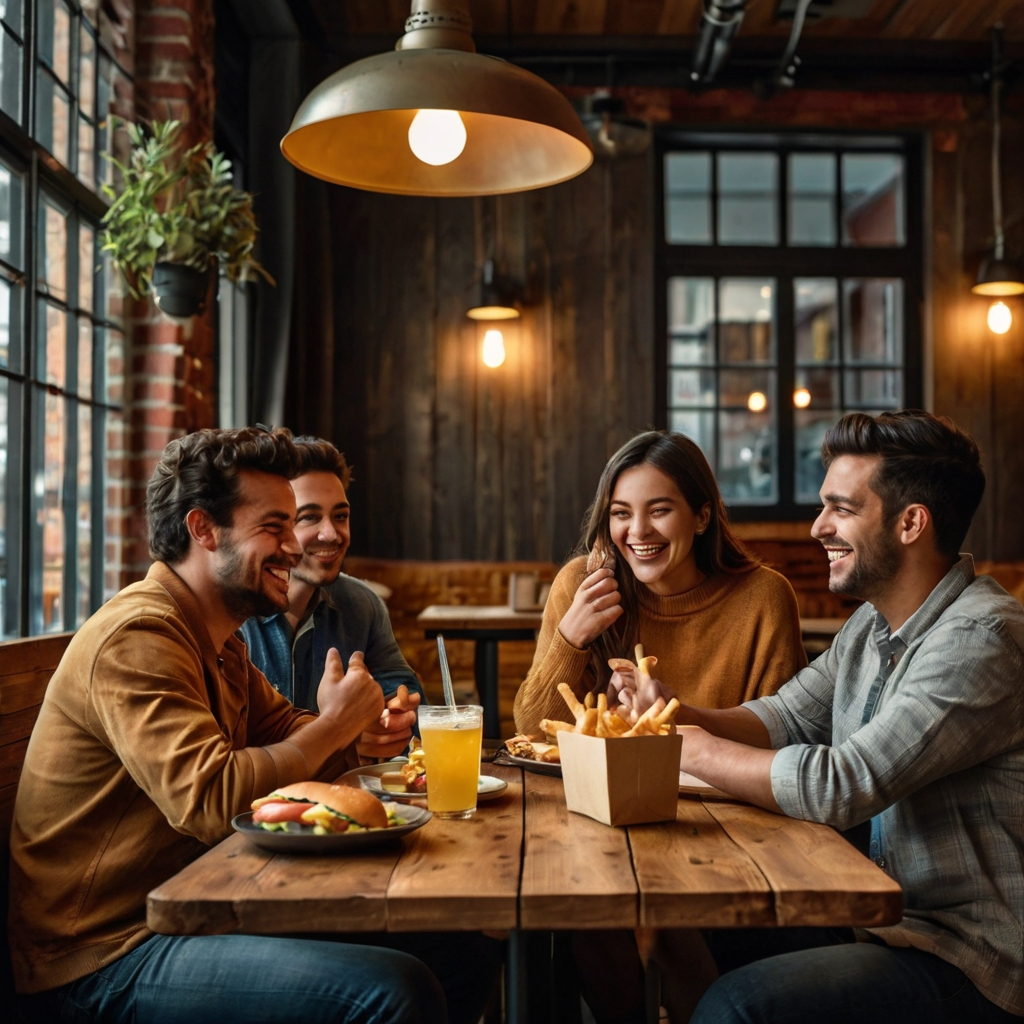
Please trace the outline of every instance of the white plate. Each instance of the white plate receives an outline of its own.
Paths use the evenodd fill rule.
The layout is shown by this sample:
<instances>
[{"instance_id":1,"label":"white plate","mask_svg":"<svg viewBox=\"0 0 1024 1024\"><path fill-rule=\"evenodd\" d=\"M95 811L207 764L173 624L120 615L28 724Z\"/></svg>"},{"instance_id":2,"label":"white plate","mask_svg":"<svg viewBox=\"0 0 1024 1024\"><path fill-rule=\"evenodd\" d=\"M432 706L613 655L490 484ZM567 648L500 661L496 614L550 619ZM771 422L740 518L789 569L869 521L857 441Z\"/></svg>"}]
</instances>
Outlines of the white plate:
<instances>
[{"instance_id":1,"label":"white plate","mask_svg":"<svg viewBox=\"0 0 1024 1024\"><path fill-rule=\"evenodd\" d=\"M407 758L399 758L379 764L360 767L346 772L343 778L358 777L360 786L378 796L387 797L395 801L410 804L426 800L426 793L397 793L385 790L380 781L380 775L400 771L402 764L407 762ZM496 797L507 789L507 784L504 780L489 776L480 775L478 779L477 798L480 803Z\"/></svg>"},{"instance_id":2,"label":"white plate","mask_svg":"<svg viewBox=\"0 0 1024 1024\"><path fill-rule=\"evenodd\" d=\"M408 823L385 829L376 829L320 835L307 831L268 831L252 821L253 811L237 815L231 822L234 829L256 845L277 853L332 854L354 852L393 841L421 827L433 817L430 811L416 806L408 806L400 809L400 816Z\"/></svg>"},{"instance_id":3,"label":"white plate","mask_svg":"<svg viewBox=\"0 0 1024 1024\"><path fill-rule=\"evenodd\" d=\"M499 748L495 756L494 763L504 765L519 767L527 771L562 778L562 767L560 763L546 762L514 756L505 748Z\"/></svg>"}]
</instances>

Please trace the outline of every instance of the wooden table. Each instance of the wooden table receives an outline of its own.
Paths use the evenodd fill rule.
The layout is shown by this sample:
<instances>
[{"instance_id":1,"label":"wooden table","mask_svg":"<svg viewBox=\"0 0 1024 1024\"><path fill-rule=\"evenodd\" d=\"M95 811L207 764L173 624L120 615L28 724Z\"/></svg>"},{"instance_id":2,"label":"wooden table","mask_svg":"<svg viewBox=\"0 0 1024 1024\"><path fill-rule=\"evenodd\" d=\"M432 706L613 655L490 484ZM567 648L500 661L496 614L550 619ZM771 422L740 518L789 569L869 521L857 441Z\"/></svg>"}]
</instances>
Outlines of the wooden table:
<instances>
[{"instance_id":1,"label":"wooden table","mask_svg":"<svg viewBox=\"0 0 1024 1024\"><path fill-rule=\"evenodd\" d=\"M427 639L435 639L439 633L450 639L467 639L475 641L475 677L477 689L484 711L484 737L500 738L498 643L503 640L533 640L542 620L542 612L516 612L507 606L466 606L432 605L418 615L417 622L424 631Z\"/></svg>"},{"instance_id":2,"label":"wooden table","mask_svg":"<svg viewBox=\"0 0 1024 1024\"><path fill-rule=\"evenodd\" d=\"M518 1024L528 1019L521 955L524 931L602 928L824 925L877 926L900 920L901 888L829 828L721 800L680 798L676 822L616 829L567 811L560 779L485 764L484 772L506 779L510 788L498 799L481 805L470 821L434 820L397 843L357 856L318 857L273 855L235 834L148 895L148 924L165 934L200 934L511 929L508 1022Z\"/></svg>"}]
</instances>

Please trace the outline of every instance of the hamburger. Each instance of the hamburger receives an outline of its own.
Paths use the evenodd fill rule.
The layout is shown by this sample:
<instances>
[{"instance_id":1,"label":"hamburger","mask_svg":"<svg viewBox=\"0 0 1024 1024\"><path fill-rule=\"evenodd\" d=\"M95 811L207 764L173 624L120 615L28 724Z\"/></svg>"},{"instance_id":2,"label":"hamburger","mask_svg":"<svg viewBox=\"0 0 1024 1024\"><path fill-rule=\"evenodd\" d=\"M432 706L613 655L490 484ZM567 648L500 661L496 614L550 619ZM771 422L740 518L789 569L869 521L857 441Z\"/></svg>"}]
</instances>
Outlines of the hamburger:
<instances>
[{"instance_id":1,"label":"hamburger","mask_svg":"<svg viewBox=\"0 0 1024 1024\"><path fill-rule=\"evenodd\" d=\"M384 804L376 797L367 791L348 786L311 781L292 784L277 789L268 796L252 801L253 822L270 831L285 831L289 822L310 826L315 834L339 833L354 830L381 829L389 827L392 823Z\"/></svg>"}]
</instances>

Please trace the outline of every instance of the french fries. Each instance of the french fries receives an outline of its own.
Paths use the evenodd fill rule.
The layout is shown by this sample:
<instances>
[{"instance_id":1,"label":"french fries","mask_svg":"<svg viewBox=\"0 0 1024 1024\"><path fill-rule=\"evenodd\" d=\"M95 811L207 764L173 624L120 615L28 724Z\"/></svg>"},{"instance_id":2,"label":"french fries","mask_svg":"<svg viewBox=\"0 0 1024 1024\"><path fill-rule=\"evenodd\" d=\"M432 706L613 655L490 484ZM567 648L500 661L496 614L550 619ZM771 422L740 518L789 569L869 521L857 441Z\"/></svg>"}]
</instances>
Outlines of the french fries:
<instances>
[{"instance_id":1,"label":"french fries","mask_svg":"<svg viewBox=\"0 0 1024 1024\"><path fill-rule=\"evenodd\" d=\"M681 704L673 697L666 705L661 698L632 722L608 707L608 695L588 693L581 704L568 684L560 683L557 688L575 719L575 724L547 719L541 721L541 728L556 740L559 732L566 731L602 738L609 738L654 735L668 735L673 731L675 714ZM610 659L609 664L613 670L628 667L648 676L657 663L657 657L645 656L642 645L636 645L637 664L621 659Z\"/></svg>"}]
</instances>

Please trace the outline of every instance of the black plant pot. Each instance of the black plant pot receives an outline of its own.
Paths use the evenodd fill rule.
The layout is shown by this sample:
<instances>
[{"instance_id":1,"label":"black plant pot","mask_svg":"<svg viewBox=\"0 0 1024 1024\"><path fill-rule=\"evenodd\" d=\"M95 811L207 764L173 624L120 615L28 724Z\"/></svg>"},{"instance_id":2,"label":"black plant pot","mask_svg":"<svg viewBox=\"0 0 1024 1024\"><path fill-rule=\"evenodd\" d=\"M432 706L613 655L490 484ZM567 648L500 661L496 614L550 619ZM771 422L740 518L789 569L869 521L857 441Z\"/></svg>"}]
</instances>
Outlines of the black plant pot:
<instances>
[{"instance_id":1,"label":"black plant pot","mask_svg":"<svg viewBox=\"0 0 1024 1024\"><path fill-rule=\"evenodd\" d=\"M202 313L205 308L211 274L186 265L168 262L159 262L154 265L152 276L152 287L155 303L161 311L173 317L186 318Z\"/></svg>"}]
</instances>

